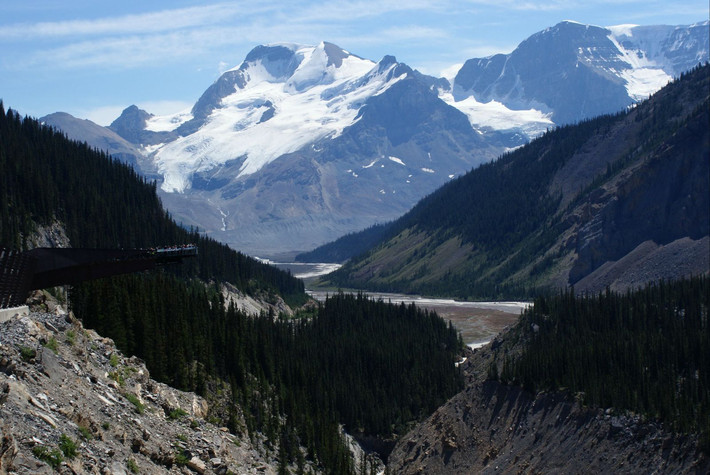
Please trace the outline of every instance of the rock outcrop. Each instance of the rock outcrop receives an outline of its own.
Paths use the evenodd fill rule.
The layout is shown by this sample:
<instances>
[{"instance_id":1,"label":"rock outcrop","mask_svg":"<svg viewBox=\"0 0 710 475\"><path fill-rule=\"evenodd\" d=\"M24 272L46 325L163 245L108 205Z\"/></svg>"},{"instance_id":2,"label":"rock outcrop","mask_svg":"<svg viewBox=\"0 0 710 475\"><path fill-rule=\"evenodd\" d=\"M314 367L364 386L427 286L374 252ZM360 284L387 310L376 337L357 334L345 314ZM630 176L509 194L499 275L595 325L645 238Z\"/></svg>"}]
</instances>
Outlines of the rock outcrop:
<instances>
[{"instance_id":1,"label":"rock outcrop","mask_svg":"<svg viewBox=\"0 0 710 475\"><path fill-rule=\"evenodd\" d=\"M139 473L178 473L219 474L276 473L276 462L270 459L246 436L236 436L206 421L209 410L207 402L196 394L182 392L151 379L143 361L122 355L111 340L83 328L79 321L55 304L49 304L42 298L34 302L40 304L42 311L14 317L0 324L0 474L64 473L116 474Z\"/></svg>"},{"instance_id":2,"label":"rock outcrop","mask_svg":"<svg viewBox=\"0 0 710 475\"><path fill-rule=\"evenodd\" d=\"M430 417L399 440L387 461L391 473L406 474L535 473L709 473L710 458L699 450L697 437L671 433L659 423L645 420L639 415L617 411L611 408L597 409L583 407L573 395L562 392L545 392L533 394L521 388L487 380L487 375L492 363L501 359L503 354L517 351L501 336L482 349L477 350L462 364L467 378L466 388L443 405Z\"/></svg>"},{"instance_id":3,"label":"rock outcrop","mask_svg":"<svg viewBox=\"0 0 710 475\"><path fill-rule=\"evenodd\" d=\"M284 314L288 316L293 316L293 311L285 302L282 297L275 294L270 294L263 292L259 295L255 296L251 296L241 291L236 287L228 283L222 283L220 287L222 296L224 300L226 309L233 304L241 311L249 315L257 316L263 313L277 315Z\"/></svg>"}]
</instances>

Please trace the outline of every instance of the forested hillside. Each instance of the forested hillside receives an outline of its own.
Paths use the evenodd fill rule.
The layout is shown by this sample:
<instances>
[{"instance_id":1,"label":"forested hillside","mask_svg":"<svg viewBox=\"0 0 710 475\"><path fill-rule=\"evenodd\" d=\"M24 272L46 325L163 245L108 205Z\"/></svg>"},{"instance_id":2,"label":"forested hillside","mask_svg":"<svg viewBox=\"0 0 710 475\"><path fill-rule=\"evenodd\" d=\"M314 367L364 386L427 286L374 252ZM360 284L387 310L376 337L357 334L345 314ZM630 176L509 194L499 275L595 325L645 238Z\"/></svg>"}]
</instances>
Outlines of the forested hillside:
<instances>
[{"instance_id":1,"label":"forested hillside","mask_svg":"<svg viewBox=\"0 0 710 475\"><path fill-rule=\"evenodd\" d=\"M344 262L354 255L358 255L365 252L382 240L384 235L390 231L391 227L391 223L374 225L362 231L354 233L350 233L330 243L320 246L314 250L296 255L295 260L298 262L328 262L339 263Z\"/></svg>"},{"instance_id":2,"label":"forested hillside","mask_svg":"<svg viewBox=\"0 0 710 475\"><path fill-rule=\"evenodd\" d=\"M235 431L264 432L275 450L281 444L288 454L283 463L299 464L298 444L308 448L308 456L319 461L329 473L348 473L353 466L340 434L339 423L352 433L386 440L404 432L408 423L430 413L463 386L455 364L463 345L454 329L437 316L414 307L396 306L358 296L338 294L330 298L311 315L294 320L279 320L269 315L250 317L230 306L226 310L220 294L210 287L180 280L166 274L150 276L125 276L81 286L73 292L74 310L86 325L114 338L118 346L145 359L153 377L175 386L205 394L208 378L215 375L228 382L233 402L244 411L246 427L241 427L236 412L225 422Z\"/></svg>"},{"instance_id":3,"label":"forested hillside","mask_svg":"<svg viewBox=\"0 0 710 475\"><path fill-rule=\"evenodd\" d=\"M635 263L652 279L660 278L654 272L664 268L670 277L707 272L710 265L694 243L710 235L710 66L702 66L684 75L635 108L550 131L529 144L476 169L431 194L400 219L388 225L380 242L328 277L326 284L343 287L454 296L460 298L529 297L541 289L574 285L606 264L613 265L646 242L661 247L687 237L691 242L657 258L666 265L651 264L649 255L637 256ZM623 276L619 286L623 288L626 269L621 264L611 274ZM599 278L601 288L614 282Z\"/></svg>"},{"instance_id":4,"label":"forested hillside","mask_svg":"<svg viewBox=\"0 0 710 475\"><path fill-rule=\"evenodd\" d=\"M27 118L3 110L0 115L1 245L23 249L39 224L62 223L73 247L142 247L197 242L200 258L176 267L88 282L70 289L71 308L86 326L113 340L124 353L142 358L155 379L208 396L216 408L211 417L234 432L265 435L266 447L277 457L283 470L303 471L307 457L325 473L342 474L354 472L356 466L341 432L341 426L359 436L389 441L403 432L409 423L426 416L463 386L456 364L463 346L455 330L436 315L413 307L397 306L359 296L337 295L298 312L296 319L270 314L250 316L225 303L219 284L229 282L246 292L270 297L283 294L292 304L304 301L303 283L288 274L257 262L193 231L182 230L161 207L153 184L140 179L132 169Z\"/></svg>"}]
</instances>

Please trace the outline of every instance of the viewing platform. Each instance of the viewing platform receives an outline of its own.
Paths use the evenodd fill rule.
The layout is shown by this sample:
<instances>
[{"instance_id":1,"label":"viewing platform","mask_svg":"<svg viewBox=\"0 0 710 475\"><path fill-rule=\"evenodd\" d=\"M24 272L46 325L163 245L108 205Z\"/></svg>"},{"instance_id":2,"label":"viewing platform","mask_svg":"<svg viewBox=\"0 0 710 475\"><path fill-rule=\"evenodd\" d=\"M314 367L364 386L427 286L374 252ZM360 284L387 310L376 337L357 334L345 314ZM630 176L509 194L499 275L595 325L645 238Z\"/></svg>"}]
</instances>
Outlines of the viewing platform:
<instances>
[{"instance_id":1,"label":"viewing platform","mask_svg":"<svg viewBox=\"0 0 710 475\"><path fill-rule=\"evenodd\" d=\"M92 249L70 248L38 248L22 252L0 248L0 308L9 308L23 305L30 291L64 285L73 285L84 281L128 273L149 270L156 267L180 262L185 258L197 256L198 248L193 243L173 246L144 249Z\"/></svg>"}]
</instances>

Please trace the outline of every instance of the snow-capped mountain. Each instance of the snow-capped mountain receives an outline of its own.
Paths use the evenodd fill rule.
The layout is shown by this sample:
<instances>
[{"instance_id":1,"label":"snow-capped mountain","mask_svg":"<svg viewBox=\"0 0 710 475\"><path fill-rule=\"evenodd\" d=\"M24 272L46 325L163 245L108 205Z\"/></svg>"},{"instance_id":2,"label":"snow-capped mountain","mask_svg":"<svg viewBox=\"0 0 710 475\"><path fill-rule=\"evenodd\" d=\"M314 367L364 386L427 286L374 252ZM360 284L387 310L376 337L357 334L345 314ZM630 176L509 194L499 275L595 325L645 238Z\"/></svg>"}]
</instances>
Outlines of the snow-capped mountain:
<instances>
[{"instance_id":1,"label":"snow-capped mountain","mask_svg":"<svg viewBox=\"0 0 710 475\"><path fill-rule=\"evenodd\" d=\"M709 21L687 26L644 26L624 25L605 28L566 21L531 36L520 44L512 53L467 60L456 76L452 89L442 93L442 98L452 105L468 113L473 125L481 125L475 115L484 107L519 111L522 115L515 115L520 122L527 122L527 131L534 133L544 126L544 118L550 118L556 125L571 123L606 113L613 113L646 98L683 72L708 60Z\"/></svg>"},{"instance_id":2,"label":"snow-capped mountain","mask_svg":"<svg viewBox=\"0 0 710 475\"><path fill-rule=\"evenodd\" d=\"M199 99L191 111L168 117L156 117L131 106L111 125L111 129L131 141L138 142L152 159L152 170L162 177L160 186L165 204L178 219L214 233L215 237L250 253L267 254L287 250L304 250L374 223L397 218L421 198L454 177L498 155L502 150L522 144L520 137L512 133L490 133L485 136L473 129L464 114L440 100L434 85L442 82L422 75L388 55L377 63L354 55L328 42L315 46L284 44L255 47L238 67L224 73Z\"/></svg>"},{"instance_id":3,"label":"snow-capped mountain","mask_svg":"<svg viewBox=\"0 0 710 475\"><path fill-rule=\"evenodd\" d=\"M221 79L225 84L224 94L221 85L206 93L193 110L194 119L202 122L196 132L179 138L159 149L154 157L159 171L164 177L162 189L168 192L183 192L191 186L192 176L196 173L208 172L230 161L240 162L235 179L258 172L267 164L287 153L291 153L327 137L332 140L342 134L344 128L353 124L362 106L368 98L381 94L405 77L407 73L395 63L376 66L373 62L356 57L329 43L323 43L317 47L286 45L259 47L252 51L240 67L225 74ZM156 119L147 121L148 127L157 130ZM232 83L232 92L226 85Z\"/></svg>"},{"instance_id":4,"label":"snow-capped mountain","mask_svg":"<svg viewBox=\"0 0 710 475\"><path fill-rule=\"evenodd\" d=\"M179 221L196 226L240 250L257 255L306 250L353 231L399 217L422 198L452 178L515 147L553 127L624 108L660 89L668 80L708 58L708 22L684 27L649 27L621 26L606 28L563 22L528 38L511 53L466 61L453 81L425 76L388 55L378 62L361 58L325 41L317 46L278 44L255 47L240 65L224 73L206 90L191 110L168 116L154 116L131 105L109 128L142 151L141 172L159 181L163 202Z\"/></svg>"}]
</instances>

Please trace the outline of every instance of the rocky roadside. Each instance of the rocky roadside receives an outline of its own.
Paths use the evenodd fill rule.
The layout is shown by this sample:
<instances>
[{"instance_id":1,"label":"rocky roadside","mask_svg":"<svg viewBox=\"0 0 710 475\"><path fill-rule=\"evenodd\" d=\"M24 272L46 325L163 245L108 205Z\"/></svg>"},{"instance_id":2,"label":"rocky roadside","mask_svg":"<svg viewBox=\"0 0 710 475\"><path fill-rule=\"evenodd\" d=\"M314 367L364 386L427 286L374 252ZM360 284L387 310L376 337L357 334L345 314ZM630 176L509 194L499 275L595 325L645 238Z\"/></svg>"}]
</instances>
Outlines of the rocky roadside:
<instances>
[{"instance_id":1,"label":"rocky roadside","mask_svg":"<svg viewBox=\"0 0 710 475\"><path fill-rule=\"evenodd\" d=\"M515 351L515 346L508 346L503 333L487 346L472 353L462 366L467 378L466 388L443 405L430 417L400 439L389 458L387 466L391 473L402 474L540 473L624 473L703 474L710 473L710 457L698 450L698 441L696 437L671 433L660 424L630 413L584 407L570 395L562 392L546 392L533 394L518 387L504 385L486 378L491 362L500 360L505 352Z\"/></svg>"},{"instance_id":2,"label":"rocky roadside","mask_svg":"<svg viewBox=\"0 0 710 475\"><path fill-rule=\"evenodd\" d=\"M143 361L121 355L112 341L82 327L81 323L59 306L45 304L44 311L14 317L0 323L0 474L35 474L48 473L120 475L133 473L272 474L277 472L277 461L264 455L257 438L255 444L246 436L238 437L206 421L209 407L204 399L192 393L182 392L151 379Z\"/></svg>"}]
</instances>

